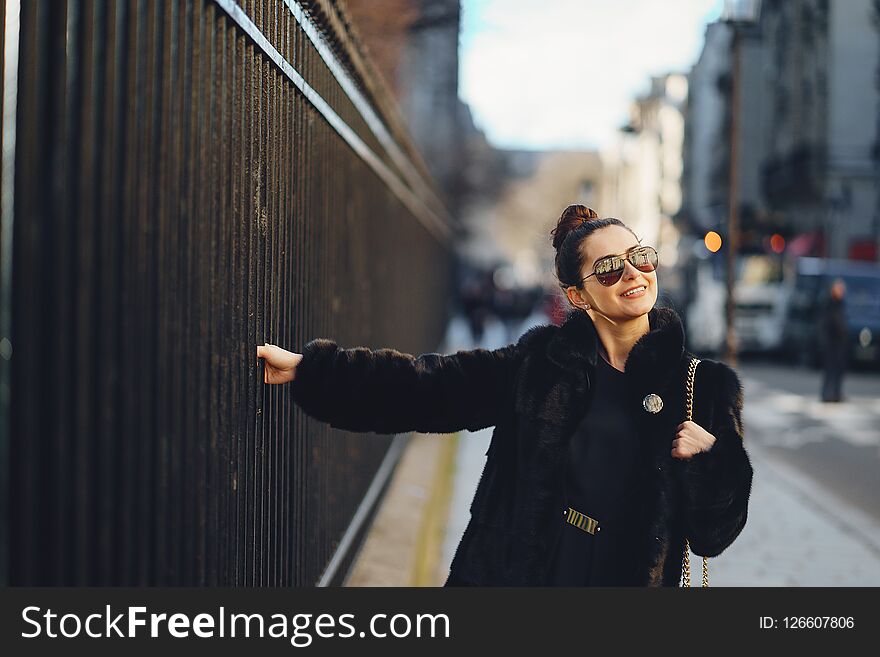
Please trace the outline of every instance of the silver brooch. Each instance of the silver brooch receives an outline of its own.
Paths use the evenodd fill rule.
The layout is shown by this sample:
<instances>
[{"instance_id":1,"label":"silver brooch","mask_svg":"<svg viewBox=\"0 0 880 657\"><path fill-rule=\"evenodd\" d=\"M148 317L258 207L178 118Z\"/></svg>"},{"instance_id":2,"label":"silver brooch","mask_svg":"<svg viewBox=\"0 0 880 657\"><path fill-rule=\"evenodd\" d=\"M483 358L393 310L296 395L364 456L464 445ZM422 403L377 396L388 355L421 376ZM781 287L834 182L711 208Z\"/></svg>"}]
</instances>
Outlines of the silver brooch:
<instances>
[{"instance_id":1,"label":"silver brooch","mask_svg":"<svg viewBox=\"0 0 880 657\"><path fill-rule=\"evenodd\" d=\"M663 400L656 394L650 393L643 398L643 408L648 412L656 414L663 408Z\"/></svg>"}]
</instances>

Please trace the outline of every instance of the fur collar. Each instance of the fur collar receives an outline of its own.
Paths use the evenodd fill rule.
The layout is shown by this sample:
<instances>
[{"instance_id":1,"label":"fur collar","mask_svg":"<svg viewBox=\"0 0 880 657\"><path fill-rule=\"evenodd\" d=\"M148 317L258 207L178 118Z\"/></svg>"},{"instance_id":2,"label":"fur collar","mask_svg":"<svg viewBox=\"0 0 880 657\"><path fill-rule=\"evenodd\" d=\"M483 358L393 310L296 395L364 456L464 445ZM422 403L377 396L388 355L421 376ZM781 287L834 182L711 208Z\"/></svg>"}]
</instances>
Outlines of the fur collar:
<instances>
[{"instance_id":1,"label":"fur collar","mask_svg":"<svg viewBox=\"0 0 880 657\"><path fill-rule=\"evenodd\" d=\"M644 394L664 385L668 379L677 373L679 364L685 353L685 339L683 326L680 318L674 309L656 306L649 311L648 316L650 330L635 343L626 361L624 373L629 387L636 394ZM597 365L599 337L592 320L586 312L579 310L571 310L557 332L550 340L547 347L547 358L559 368L574 372L591 370Z\"/></svg>"}]
</instances>

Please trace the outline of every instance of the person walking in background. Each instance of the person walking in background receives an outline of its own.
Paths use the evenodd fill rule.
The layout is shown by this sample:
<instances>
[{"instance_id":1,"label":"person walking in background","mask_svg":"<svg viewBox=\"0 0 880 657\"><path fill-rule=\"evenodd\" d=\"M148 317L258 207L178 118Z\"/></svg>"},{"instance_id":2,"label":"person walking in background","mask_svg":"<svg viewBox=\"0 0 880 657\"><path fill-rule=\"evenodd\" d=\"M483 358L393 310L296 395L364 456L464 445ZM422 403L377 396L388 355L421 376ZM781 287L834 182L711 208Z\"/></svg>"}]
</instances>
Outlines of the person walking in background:
<instances>
[{"instance_id":1,"label":"person walking in background","mask_svg":"<svg viewBox=\"0 0 880 657\"><path fill-rule=\"evenodd\" d=\"M844 310L844 300L846 292L845 284L842 279L835 279L831 286L829 298L821 316L821 331L824 366L824 372L821 396L822 402L842 402L842 381L847 363L848 341L848 333Z\"/></svg>"},{"instance_id":2,"label":"person walking in background","mask_svg":"<svg viewBox=\"0 0 880 657\"><path fill-rule=\"evenodd\" d=\"M487 317L487 310L489 303L487 291L482 281L472 278L463 284L461 295L461 303L463 312L467 320L473 343L478 344L482 341Z\"/></svg>"}]
</instances>

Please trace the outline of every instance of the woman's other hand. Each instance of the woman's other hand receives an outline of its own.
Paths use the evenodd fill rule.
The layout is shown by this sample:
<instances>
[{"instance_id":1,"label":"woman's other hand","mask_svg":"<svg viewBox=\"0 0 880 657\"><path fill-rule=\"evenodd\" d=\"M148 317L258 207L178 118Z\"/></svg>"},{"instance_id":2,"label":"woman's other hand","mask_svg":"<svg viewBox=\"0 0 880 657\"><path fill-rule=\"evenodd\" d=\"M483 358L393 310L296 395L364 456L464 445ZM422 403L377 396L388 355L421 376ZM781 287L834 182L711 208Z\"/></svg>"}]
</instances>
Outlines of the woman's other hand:
<instances>
[{"instance_id":1,"label":"woman's other hand","mask_svg":"<svg viewBox=\"0 0 880 657\"><path fill-rule=\"evenodd\" d=\"M710 450L714 444L716 439L715 436L693 421L688 420L678 425L677 430L676 439L672 441L673 448L671 452L673 457L681 459L688 459L697 453Z\"/></svg>"},{"instance_id":2,"label":"woman's other hand","mask_svg":"<svg viewBox=\"0 0 880 657\"><path fill-rule=\"evenodd\" d=\"M294 380L296 368L304 355L285 350L275 345L267 343L261 346L257 346L257 358L265 359L264 368L264 382L268 384L283 384Z\"/></svg>"}]
</instances>

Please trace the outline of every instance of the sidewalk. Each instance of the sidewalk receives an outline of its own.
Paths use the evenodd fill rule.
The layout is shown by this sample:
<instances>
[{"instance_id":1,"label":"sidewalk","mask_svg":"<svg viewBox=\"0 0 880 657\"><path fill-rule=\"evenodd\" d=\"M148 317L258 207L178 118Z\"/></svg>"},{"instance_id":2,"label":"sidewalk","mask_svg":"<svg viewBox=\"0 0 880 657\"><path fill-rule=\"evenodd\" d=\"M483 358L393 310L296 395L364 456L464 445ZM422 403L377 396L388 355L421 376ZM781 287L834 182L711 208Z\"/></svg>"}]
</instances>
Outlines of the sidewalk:
<instances>
[{"instance_id":1,"label":"sidewalk","mask_svg":"<svg viewBox=\"0 0 880 657\"><path fill-rule=\"evenodd\" d=\"M755 470L747 524L740 536L721 556L710 560L710 585L717 586L880 586L880 528L875 520L835 497L790 466L774 458L764 449L750 445L748 449ZM692 558L692 583L695 563L700 567L700 560Z\"/></svg>"},{"instance_id":2,"label":"sidewalk","mask_svg":"<svg viewBox=\"0 0 880 657\"><path fill-rule=\"evenodd\" d=\"M710 560L710 583L724 586L880 586L880 523L875 519L758 443L772 444L791 427L779 426L779 412L766 407L778 405L778 394L768 402L766 384L751 378L742 377L745 391L744 416L747 445L755 473L747 523L741 535L719 558ZM872 431L853 431L852 427L861 428L858 405L841 406L818 411L827 414L852 414L846 434L850 440L880 442L880 427L874 426ZM805 395L797 402L808 409L822 405Z\"/></svg>"},{"instance_id":3,"label":"sidewalk","mask_svg":"<svg viewBox=\"0 0 880 657\"><path fill-rule=\"evenodd\" d=\"M447 574L438 567L441 544L446 534L446 520L448 516L451 475L453 471L457 440L456 436L414 434L407 444L362 548L351 569L345 586L360 587L365 586L404 587L442 585Z\"/></svg>"}]
</instances>

